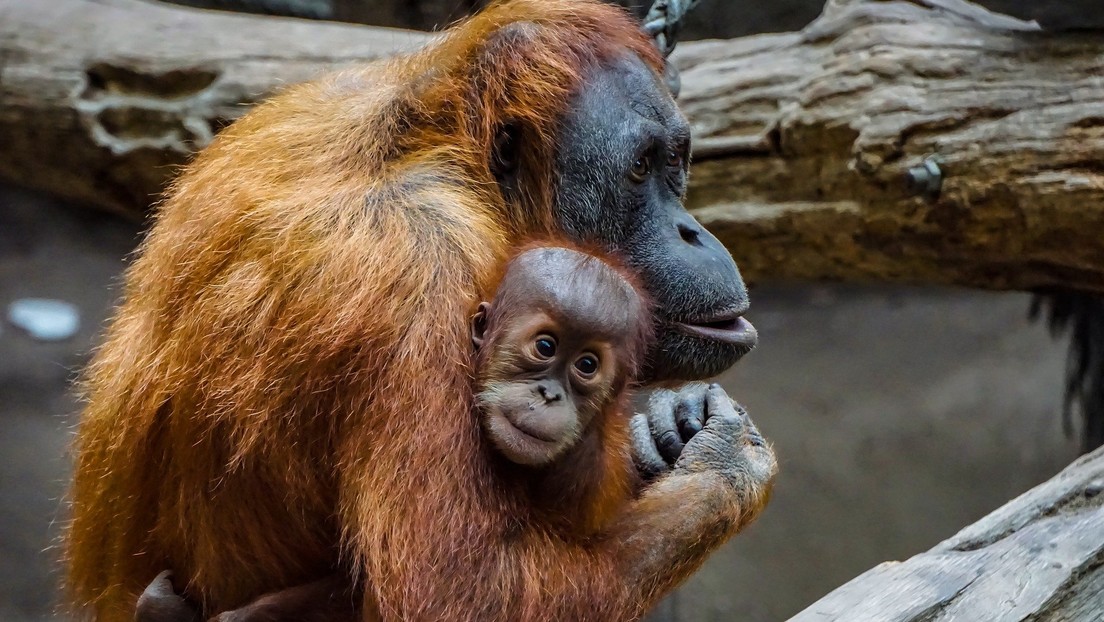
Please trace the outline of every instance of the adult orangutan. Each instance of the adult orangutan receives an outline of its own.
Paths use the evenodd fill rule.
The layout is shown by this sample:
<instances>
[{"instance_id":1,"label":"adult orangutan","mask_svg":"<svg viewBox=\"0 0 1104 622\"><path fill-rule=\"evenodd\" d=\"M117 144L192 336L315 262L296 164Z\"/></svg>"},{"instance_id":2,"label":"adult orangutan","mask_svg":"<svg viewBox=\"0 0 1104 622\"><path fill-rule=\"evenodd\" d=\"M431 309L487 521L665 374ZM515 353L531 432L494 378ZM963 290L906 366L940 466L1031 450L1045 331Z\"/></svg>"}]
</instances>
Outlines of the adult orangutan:
<instances>
[{"instance_id":1,"label":"adult orangutan","mask_svg":"<svg viewBox=\"0 0 1104 622\"><path fill-rule=\"evenodd\" d=\"M656 302L657 336L643 376L654 382L703 378L727 368L754 345L745 289L730 255L682 209L690 130L657 76L663 62L626 13L598 2L518 0L491 7L421 51L291 88L225 129L176 182L127 277L124 300L86 377L88 403L80 429L67 552L71 598L101 620L131 619L139 593L165 567L206 612L234 609L264 594L337 572L353 578L366 619L625 619L638 616L761 509L774 471L774 461L720 391L698 384L654 395L648 411L652 435L638 442L637 461L654 477L600 534L571 539L524 520L531 508L500 485L503 476L475 415L467 316L492 289L498 267L522 237L562 234L623 255ZM676 411L706 413L702 429L676 424Z\"/></svg>"}]
</instances>

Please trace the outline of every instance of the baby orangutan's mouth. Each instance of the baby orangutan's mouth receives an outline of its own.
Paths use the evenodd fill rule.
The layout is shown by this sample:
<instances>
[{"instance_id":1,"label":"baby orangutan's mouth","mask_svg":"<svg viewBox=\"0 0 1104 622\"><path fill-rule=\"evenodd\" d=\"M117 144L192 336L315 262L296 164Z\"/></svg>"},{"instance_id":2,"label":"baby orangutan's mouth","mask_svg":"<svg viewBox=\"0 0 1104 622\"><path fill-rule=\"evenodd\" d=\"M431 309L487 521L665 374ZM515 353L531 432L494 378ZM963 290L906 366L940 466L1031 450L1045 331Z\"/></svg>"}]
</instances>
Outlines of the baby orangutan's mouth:
<instances>
[{"instance_id":1,"label":"baby orangutan's mouth","mask_svg":"<svg viewBox=\"0 0 1104 622\"><path fill-rule=\"evenodd\" d=\"M555 459L563 449L563 443L558 439L546 439L527 429L514 423L502 412L487 412L484 419L484 429L499 452L513 462L531 466L545 465Z\"/></svg>"},{"instance_id":2,"label":"baby orangutan's mouth","mask_svg":"<svg viewBox=\"0 0 1104 622\"><path fill-rule=\"evenodd\" d=\"M756 328L738 312L732 311L703 316L675 323L675 327L681 332L688 335L715 341L752 348L756 345L758 338Z\"/></svg>"},{"instance_id":3,"label":"baby orangutan's mouth","mask_svg":"<svg viewBox=\"0 0 1104 622\"><path fill-rule=\"evenodd\" d=\"M477 394L476 401L481 411L482 426L489 441L504 456L515 463L535 466L548 464L561 454L577 440L578 415L570 399L560 399L550 402L538 398L530 381L493 383Z\"/></svg>"},{"instance_id":4,"label":"baby orangutan's mouth","mask_svg":"<svg viewBox=\"0 0 1104 622\"><path fill-rule=\"evenodd\" d=\"M557 434L549 430L531 424L532 419L518 418L516 417L512 418L507 414L503 414L502 417L507 420L510 424L520 432L539 441L552 444L556 443L563 438L563 434Z\"/></svg>"}]
</instances>

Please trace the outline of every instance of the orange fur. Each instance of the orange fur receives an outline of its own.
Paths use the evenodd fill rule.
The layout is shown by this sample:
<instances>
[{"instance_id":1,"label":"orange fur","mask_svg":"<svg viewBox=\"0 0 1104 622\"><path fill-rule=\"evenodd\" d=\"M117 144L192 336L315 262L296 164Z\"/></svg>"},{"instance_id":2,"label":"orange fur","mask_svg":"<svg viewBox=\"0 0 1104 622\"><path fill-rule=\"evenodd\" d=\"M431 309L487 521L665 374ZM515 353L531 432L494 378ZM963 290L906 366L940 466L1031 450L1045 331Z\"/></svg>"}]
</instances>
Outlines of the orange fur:
<instances>
[{"instance_id":1,"label":"orange fur","mask_svg":"<svg viewBox=\"0 0 1104 622\"><path fill-rule=\"evenodd\" d=\"M136 597L160 569L172 567L207 611L231 610L263 593L344 568L365 586L366 612L390 619L617 619L634 616L645 603L617 577L614 557L526 521L529 508L497 486L490 455L473 416L466 319L474 303L487 295L496 267L522 237L549 230L555 126L585 71L604 59L629 49L660 69L657 53L626 13L598 2L517 0L499 4L448 32L425 50L290 88L228 127L175 183L127 276L125 298L85 379L87 406L80 426L70 528L66 537L69 588L74 604L103 621L131 619ZM504 202L488 166L494 133L506 122L519 124L526 147L521 164L523 193L516 204Z\"/></svg>"},{"instance_id":2,"label":"orange fur","mask_svg":"<svg viewBox=\"0 0 1104 622\"><path fill-rule=\"evenodd\" d=\"M571 96L591 67L629 49L660 70L659 55L625 12L584 0L513 0L465 22L423 51L290 88L228 127L176 182L127 277L126 296L86 377L87 406L80 429L67 544L69 586L73 603L102 621L131 620L137 595L161 569L172 568L207 612L233 609L267 593L337 571L355 578L366 619L628 619L639 615L763 505L756 490L743 496L714 473L673 473L627 501L632 482L624 417L611 416L554 478L566 499L582 499L576 514L550 515L498 468L474 415L467 315L491 290L498 267L521 240L551 233L554 138ZM489 168L493 140L506 123L519 127L523 145L517 200L505 201ZM585 527L563 530L561 519Z\"/></svg>"},{"instance_id":3,"label":"orange fur","mask_svg":"<svg viewBox=\"0 0 1104 622\"><path fill-rule=\"evenodd\" d=\"M600 410L571 448L547 466L522 467L499 455L493 456L495 475L506 496L517 500L524 499L513 519L520 524L535 524L563 539L578 542L602 535L624 511L641 483L632 462L628 425L628 390L651 337L651 307L632 273L606 253L565 240L543 240L522 245L512 256L516 257L532 249L555 247L572 249L584 255L575 269L593 294L602 298L606 293L595 279L594 270L606 275L610 267L629 285L638 301L634 322L625 328L626 337L616 343L616 355L603 361L603 366L613 365L616 371L608 387L590 397ZM305 615L316 615L318 620L355 619L357 610L343 595L351 593L345 577L338 573L314 582L271 593L232 613L236 620L298 620ZM484 390L489 382L511 380L511 368L497 365L499 356L515 356L513 347L504 353L497 349L504 329L500 322L496 329L489 329L475 359L475 389ZM503 280L500 276L494 306L498 317L533 312L531 298L503 299ZM153 598L164 602L162 609L186 605L179 595L155 591ZM144 611L150 620L162 620L154 605L147 605ZM562 274L561 286L572 286L573 273ZM626 304L611 290L612 305ZM502 306L512 304L521 308L505 312ZM600 269L589 262L600 261L605 265ZM620 313L620 308L608 308L609 312ZM608 281L604 286L621 287Z\"/></svg>"}]
</instances>

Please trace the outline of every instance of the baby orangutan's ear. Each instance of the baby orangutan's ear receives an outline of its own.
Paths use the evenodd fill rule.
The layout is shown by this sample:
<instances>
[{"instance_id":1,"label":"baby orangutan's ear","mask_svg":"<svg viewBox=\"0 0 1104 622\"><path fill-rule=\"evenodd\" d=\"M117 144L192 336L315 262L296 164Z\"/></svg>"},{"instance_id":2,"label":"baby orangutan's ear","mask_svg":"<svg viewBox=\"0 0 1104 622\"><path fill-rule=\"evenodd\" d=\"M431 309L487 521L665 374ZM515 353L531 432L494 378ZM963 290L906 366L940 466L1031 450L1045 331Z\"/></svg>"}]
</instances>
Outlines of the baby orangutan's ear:
<instances>
[{"instance_id":1,"label":"baby orangutan's ear","mask_svg":"<svg viewBox=\"0 0 1104 622\"><path fill-rule=\"evenodd\" d=\"M490 302L481 302L471 321L471 336L473 345L476 350L480 349L483 345L487 321L492 307Z\"/></svg>"}]
</instances>

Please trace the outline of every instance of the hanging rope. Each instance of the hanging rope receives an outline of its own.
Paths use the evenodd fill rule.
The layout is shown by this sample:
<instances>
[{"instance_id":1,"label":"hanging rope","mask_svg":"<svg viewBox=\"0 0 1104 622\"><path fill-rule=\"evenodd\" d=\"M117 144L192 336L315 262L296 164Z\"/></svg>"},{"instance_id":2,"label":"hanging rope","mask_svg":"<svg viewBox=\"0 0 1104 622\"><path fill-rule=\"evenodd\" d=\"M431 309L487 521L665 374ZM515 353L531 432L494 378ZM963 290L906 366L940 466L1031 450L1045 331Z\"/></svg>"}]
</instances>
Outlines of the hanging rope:
<instances>
[{"instance_id":1,"label":"hanging rope","mask_svg":"<svg viewBox=\"0 0 1104 622\"><path fill-rule=\"evenodd\" d=\"M683 20L687 14L699 4L700 0L656 0L643 20L643 30L655 39L655 43L664 56L668 57L675 48ZM680 91L681 83L677 70L672 64L667 63L665 78L673 96L677 97Z\"/></svg>"}]
</instances>

